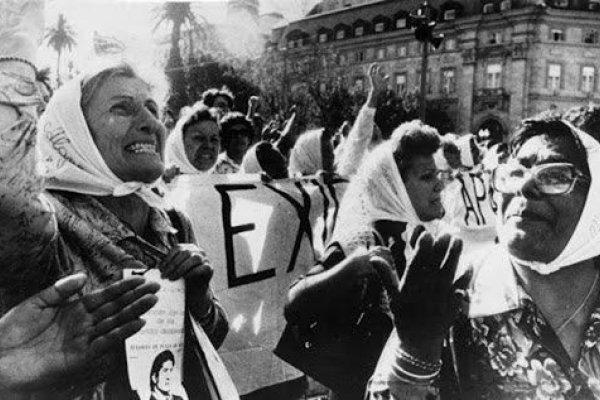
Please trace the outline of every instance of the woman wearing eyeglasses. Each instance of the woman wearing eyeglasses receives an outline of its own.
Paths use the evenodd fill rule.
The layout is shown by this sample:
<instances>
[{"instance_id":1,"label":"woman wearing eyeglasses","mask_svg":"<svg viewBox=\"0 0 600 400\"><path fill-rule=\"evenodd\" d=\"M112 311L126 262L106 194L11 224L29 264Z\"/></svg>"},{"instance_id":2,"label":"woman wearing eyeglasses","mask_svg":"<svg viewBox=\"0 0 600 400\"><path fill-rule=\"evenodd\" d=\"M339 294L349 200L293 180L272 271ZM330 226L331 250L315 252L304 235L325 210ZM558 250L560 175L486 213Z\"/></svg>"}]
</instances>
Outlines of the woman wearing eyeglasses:
<instances>
[{"instance_id":1,"label":"woman wearing eyeglasses","mask_svg":"<svg viewBox=\"0 0 600 400\"><path fill-rule=\"evenodd\" d=\"M428 238L424 234L419 241L420 248L401 281L389 281L387 287L396 329L386 346L369 386L370 399L435 398L458 399L600 399L600 285L598 256L600 252L600 186L596 176L600 171L600 145L589 136L561 120L549 116L525 121L511 138L509 160L494 171L493 184L499 195L499 245L476 262L459 278L437 263L424 261ZM464 292L457 287L467 281L468 289Z\"/></svg>"}]
</instances>

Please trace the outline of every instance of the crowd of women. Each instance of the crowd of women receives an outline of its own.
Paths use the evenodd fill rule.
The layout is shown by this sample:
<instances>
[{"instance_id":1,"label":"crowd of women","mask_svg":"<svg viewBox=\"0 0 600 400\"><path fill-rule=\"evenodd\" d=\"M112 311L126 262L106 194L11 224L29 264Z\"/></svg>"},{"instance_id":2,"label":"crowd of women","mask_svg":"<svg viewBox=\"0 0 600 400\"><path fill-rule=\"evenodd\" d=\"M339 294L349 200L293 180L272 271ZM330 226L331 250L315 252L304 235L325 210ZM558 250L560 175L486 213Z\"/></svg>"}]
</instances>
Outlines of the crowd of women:
<instances>
[{"instance_id":1,"label":"crowd of women","mask_svg":"<svg viewBox=\"0 0 600 400\"><path fill-rule=\"evenodd\" d=\"M208 90L199 102L183 110L169 134L162 121L157 82L126 63L105 67L66 82L44 105L33 64L18 53L0 56L0 253L0 392L2 398L59 399L135 399L127 377L123 340L143 328L143 315L156 303L159 286L140 277L123 279L125 268L157 268L164 280L185 280L185 308L217 348L228 333L227 315L210 289L213 266L183 213L166 208L162 194L184 174L260 173L268 180L318 174L338 174L349 179L332 240L316 265L290 288L284 315L306 347L319 347L325 334L364 336L367 344L351 362L331 366L340 376L329 377L332 399L458 398L463 399L600 399L600 245L600 182L599 109L586 106L563 115L548 113L524 120L505 143L485 144L476 135L445 136L418 120L398 126L388 139L381 136L374 122L377 98L387 87L386 77L376 64L369 67L369 95L351 127L317 129L299 134L293 112L279 130L261 126L253 115L258 99L251 99L248 116L232 110L233 95L225 90ZM185 355L184 385L191 399L213 398L197 352ZM303 393L282 387L261 398L299 398ZM476 204L465 200L478 186L480 181L488 201ZM174 398L167 391L155 398ZM185 341L197 341L192 333Z\"/></svg>"}]
</instances>

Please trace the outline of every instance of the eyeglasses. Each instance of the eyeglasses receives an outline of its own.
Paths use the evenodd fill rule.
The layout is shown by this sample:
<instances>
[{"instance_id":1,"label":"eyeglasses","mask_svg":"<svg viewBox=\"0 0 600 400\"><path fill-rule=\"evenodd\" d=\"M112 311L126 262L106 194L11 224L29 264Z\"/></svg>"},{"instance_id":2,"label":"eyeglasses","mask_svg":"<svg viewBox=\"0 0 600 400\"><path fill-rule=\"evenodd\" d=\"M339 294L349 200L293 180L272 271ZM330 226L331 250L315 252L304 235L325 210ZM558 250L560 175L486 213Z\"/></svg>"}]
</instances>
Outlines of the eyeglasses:
<instances>
[{"instance_id":1,"label":"eyeglasses","mask_svg":"<svg viewBox=\"0 0 600 400\"><path fill-rule=\"evenodd\" d=\"M502 164L495 168L492 175L492 187L497 191L503 193L516 193L520 191L527 180L533 179L539 191L544 194L549 195L560 195L569 193L573 188L577 178L586 181L591 181L589 177L578 170L573 164L567 163L553 163L538 165L531 168L526 168L518 164L511 163L509 164Z\"/></svg>"}]
</instances>

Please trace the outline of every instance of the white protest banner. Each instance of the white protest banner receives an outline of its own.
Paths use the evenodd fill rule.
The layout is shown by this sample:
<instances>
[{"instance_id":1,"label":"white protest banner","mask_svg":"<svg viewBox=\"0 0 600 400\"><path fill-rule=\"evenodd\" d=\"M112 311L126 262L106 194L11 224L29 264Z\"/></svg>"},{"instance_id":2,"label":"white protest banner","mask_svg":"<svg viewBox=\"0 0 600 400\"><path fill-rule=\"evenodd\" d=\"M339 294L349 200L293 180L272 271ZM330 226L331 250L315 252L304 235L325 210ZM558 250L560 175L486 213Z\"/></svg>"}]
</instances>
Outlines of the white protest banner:
<instances>
[{"instance_id":1,"label":"white protest banner","mask_svg":"<svg viewBox=\"0 0 600 400\"><path fill-rule=\"evenodd\" d=\"M138 395L141 400L150 400L154 398L161 398L166 394L172 395L174 399L188 400L188 398L182 385L182 373L184 342L185 300L185 289L184 280L172 281L160 279L160 270L156 269L141 272L133 269L127 269L123 271L125 277L142 274L147 281L155 281L161 283L161 288L157 294L158 302L144 317L147 323L142 330L125 341L128 373L131 387ZM160 397L152 395L155 392L161 393Z\"/></svg>"},{"instance_id":2,"label":"white protest banner","mask_svg":"<svg viewBox=\"0 0 600 400\"><path fill-rule=\"evenodd\" d=\"M229 316L230 331L219 352L240 394L245 394L255 390L299 377L303 374L282 361L272 353L285 326L283 308L290 284L314 265L331 233L346 182L340 179L328 183L315 179L285 180L262 183L257 175L220 175L182 176L177 178L168 200L191 218L198 243L207 253L215 270L211 286Z\"/></svg>"}]
</instances>

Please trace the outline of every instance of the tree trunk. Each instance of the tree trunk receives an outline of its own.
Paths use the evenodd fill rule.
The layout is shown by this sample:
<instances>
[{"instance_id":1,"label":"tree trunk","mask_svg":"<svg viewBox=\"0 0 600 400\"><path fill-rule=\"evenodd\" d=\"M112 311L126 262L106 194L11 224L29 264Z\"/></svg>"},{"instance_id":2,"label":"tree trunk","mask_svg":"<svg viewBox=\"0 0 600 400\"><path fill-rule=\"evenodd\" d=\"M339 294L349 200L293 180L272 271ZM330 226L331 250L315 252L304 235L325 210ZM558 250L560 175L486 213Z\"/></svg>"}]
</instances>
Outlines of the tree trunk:
<instances>
[{"instance_id":1,"label":"tree trunk","mask_svg":"<svg viewBox=\"0 0 600 400\"><path fill-rule=\"evenodd\" d=\"M61 49L58 49L57 52L58 53L57 60L57 65L56 72L57 76L56 77L57 87L60 87L62 83L61 81L60 74L60 65L61 53L62 53Z\"/></svg>"}]
</instances>

